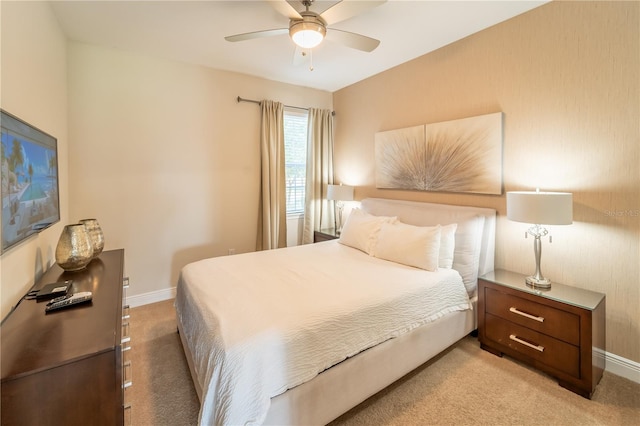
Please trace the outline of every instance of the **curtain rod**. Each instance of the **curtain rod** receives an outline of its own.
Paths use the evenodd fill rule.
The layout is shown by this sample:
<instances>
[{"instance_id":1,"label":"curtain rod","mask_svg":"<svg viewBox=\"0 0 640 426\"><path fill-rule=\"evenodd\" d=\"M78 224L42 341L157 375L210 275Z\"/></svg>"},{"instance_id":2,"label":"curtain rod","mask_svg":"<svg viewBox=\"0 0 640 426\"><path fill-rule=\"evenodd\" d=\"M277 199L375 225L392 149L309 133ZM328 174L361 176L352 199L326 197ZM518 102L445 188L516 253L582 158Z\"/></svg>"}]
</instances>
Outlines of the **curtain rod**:
<instances>
[{"instance_id":1,"label":"curtain rod","mask_svg":"<svg viewBox=\"0 0 640 426\"><path fill-rule=\"evenodd\" d=\"M242 98L238 95L236 99L238 103L242 102L246 102L253 103L260 105L261 103L260 101L256 101L256 100ZM309 108L294 106L288 105L284 105L285 107L290 108L299 109L308 111L310 109ZM335 116L335 111L332 111L330 115Z\"/></svg>"}]
</instances>

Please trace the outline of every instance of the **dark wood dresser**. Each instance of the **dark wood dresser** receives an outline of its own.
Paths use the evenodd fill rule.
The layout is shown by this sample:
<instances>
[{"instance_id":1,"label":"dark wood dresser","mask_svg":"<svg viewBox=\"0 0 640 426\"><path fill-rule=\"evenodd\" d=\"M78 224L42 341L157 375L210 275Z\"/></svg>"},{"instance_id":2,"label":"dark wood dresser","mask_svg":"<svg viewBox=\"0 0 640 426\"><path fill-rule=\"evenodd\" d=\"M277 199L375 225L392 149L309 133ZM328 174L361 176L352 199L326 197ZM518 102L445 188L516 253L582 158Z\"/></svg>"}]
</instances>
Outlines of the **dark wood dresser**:
<instances>
[{"instance_id":1,"label":"dark wood dresser","mask_svg":"<svg viewBox=\"0 0 640 426\"><path fill-rule=\"evenodd\" d=\"M73 280L70 292L92 291L93 301L44 314L46 301L22 300L1 324L1 425L123 425L125 413L124 402L125 387L130 383L124 377L130 374L123 361L123 353L128 347L123 341L127 342L128 327L123 319L129 316L123 309L124 249L103 252L83 270L71 273L63 271L58 265L52 266L35 285L36 289L53 282Z\"/></svg>"},{"instance_id":2,"label":"dark wood dresser","mask_svg":"<svg viewBox=\"0 0 640 426\"><path fill-rule=\"evenodd\" d=\"M604 371L605 333L605 294L554 283L549 290L537 290L526 285L524 275L502 270L497 270L478 278L478 335L482 348L498 355L507 354L545 372L558 379L559 385L590 399Z\"/></svg>"}]
</instances>

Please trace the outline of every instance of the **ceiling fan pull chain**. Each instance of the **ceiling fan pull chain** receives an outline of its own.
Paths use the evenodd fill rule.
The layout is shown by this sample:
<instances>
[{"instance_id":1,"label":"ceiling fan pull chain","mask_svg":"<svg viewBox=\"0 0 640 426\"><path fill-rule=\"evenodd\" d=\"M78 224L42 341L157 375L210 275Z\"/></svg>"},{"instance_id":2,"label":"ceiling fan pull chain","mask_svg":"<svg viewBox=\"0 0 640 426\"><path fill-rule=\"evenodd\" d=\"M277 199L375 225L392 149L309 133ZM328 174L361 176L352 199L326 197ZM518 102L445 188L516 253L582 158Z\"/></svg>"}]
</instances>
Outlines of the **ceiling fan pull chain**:
<instances>
[{"instance_id":1,"label":"ceiling fan pull chain","mask_svg":"<svg viewBox=\"0 0 640 426\"><path fill-rule=\"evenodd\" d=\"M314 70L313 63L313 58L312 49L309 49L310 65L309 70L312 71Z\"/></svg>"}]
</instances>

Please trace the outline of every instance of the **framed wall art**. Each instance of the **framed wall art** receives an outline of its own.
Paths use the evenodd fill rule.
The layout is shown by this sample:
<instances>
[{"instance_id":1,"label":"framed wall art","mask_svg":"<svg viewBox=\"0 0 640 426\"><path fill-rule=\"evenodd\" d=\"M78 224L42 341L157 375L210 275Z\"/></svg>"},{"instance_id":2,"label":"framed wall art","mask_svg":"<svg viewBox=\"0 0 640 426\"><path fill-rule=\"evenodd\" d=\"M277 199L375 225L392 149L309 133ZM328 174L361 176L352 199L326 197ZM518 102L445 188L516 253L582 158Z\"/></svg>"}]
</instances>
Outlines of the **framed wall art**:
<instances>
[{"instance_id":1,"label":"framed wall art","mask_svg":"<svg viewBox=\"0 0 640 426\"><path fill-rule=\"evenodd\" d=\"M437 123L428 124L376 133L375 138L376 184L378 188L447 192L494 194L502 194L502 120L503 114L499 112L485 115Z\"/></svg>"}]
</instances>

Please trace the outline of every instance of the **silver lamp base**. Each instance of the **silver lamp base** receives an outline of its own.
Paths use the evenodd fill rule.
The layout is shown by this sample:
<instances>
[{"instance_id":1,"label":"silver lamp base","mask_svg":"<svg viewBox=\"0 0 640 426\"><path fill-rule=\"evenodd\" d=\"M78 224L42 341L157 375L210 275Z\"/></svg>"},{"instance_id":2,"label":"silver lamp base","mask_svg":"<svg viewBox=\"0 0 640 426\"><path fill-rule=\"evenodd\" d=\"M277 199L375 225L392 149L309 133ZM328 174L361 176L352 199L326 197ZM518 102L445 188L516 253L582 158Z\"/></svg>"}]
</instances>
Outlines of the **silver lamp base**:
<instances>
[{"instance_id":1,"label":"silver lamp base","mask_svg":"<svg viewBox=\"0 0 640 426\"><path fill-rule=\"evenodd\" d=\"M539 225L535 225L527 230L527 234L534 236L534 250L536 265L536 270L534 275L526 277L526 285L539 289L551 289L551 281L543 276L540 268L541 258L541 236L544 236L548 234L547 230Z\"/></svg>"},{"instance_id":2,"label":"silver lamp base","mask_svg":"<svg viewBox=\"0 0 640 426\"><path fill-rule=\"evenodd\" d=\"M551 282L549 279L542 277L541 279L534 276L528 276L525 280L527 285L534 288L546 289L550 289L551 287Z\"/></svg>"},{"instance_id":3,"label":"silver lamp base","mask_svg":"<svg viewBox=\"0 0 640 426\"><path fill-rule=\"evenodd\" d=\"M336 206L338 210L338 213L336 219L336 235L340 235L342 231L343 225L343 214L344 204L342 201L338 200L337 202L336 200Z\"/></svg>"}]
</instances>

